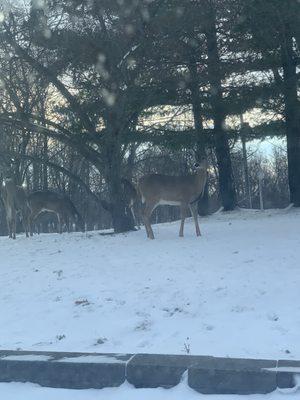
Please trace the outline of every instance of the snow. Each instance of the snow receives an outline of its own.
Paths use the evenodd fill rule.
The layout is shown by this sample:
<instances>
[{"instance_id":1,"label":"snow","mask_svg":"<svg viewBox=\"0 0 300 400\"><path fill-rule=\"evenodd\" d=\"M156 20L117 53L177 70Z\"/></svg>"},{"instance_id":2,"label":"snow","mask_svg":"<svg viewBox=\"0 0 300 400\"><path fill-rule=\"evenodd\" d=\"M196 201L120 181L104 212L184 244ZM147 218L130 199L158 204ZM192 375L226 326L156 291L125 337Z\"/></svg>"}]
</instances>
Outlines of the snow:
<instances>
[{"instance_id":1,"label":"snow","mask_svg":"<svg viewBox=\"0 0 300 400\"><path fill-rule=\"evenodd\" d=\"M300 367L276 367L274 368L263 368L266 370L270 371L283 372L287 372L294 373L300 375Z\"/></svg>"},{"instance_id":2,"label":"snow","mask_svg":"<svg viewBox=\"0 0 300 400\"><path fill-rule=\"evenodd\" d=\"M96 232L65 234L42 234L28 240L21 234L15 241L0 237L0 349L10 349L115 353L169 353L276 359L300 359L300 303L299 298L300 276L300 211L292 210L240 211L218 214L200 220L203 236L198 239L195 235L193 221L187 220L184 238L178 238L179 222L153 225L156 241L147 240L144 230L121 235L103 236Z\"/></svg>"},{"instance_id":3,"label":"snow","mask_svg":"<svg viewBox=\"0 0 300 400\"><path fill-rule=\"evenodd\" d=\"M126 364L127 361L126 361L112 357L107 356L103 355L81 355L83 356L73 357L65 357L55 361L59 362L76 363L104 363L108 364L117 363L119 364L122 363Z\"/></svg>"},{"instance_id":4,"label":"snow","mask_svg":"<svg viewBox=\"0 0 300 400\"><path fill-rule=\"evenodd\" d=\"M0 360L21 361L49 361L53 358L51 356L41 355L31 354L27 354L29 355L12 355L1 357L0 356Z\"/></svg>"},{"instance_id":5,"label":"snow","mask_svg":"<svg viewBox=\"0 0 300 400\"><path fill-rule=\"evenodd\" d=\"M20 383L0 383L0 392L1 398L5 398L5 400L41 400L39 399L48 400L138 400L213 400L299 400L299 392L291 393L282 393L279 391L264 395L250 395L246 396L232 395L202 395L192 390L184 382L179 385L170 389L136 389L127 383L118 388L109 388L98 390L79 390L57 389L41 387L37 385L28 383L24 384Z\"/></svg>"}]
</instances>

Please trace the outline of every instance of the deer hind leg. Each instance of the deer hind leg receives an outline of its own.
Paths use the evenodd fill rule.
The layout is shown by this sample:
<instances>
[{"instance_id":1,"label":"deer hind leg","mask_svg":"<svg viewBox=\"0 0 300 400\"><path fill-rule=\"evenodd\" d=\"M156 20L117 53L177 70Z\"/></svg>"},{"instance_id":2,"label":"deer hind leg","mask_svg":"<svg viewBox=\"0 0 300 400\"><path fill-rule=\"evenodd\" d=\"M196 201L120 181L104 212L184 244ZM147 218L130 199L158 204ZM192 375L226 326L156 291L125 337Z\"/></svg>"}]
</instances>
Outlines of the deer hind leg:
<instances>
[{"instance_id":1,"label":"deer hind leg","mask_svg":"<svg viewBox=\"0 0 300 400\"><path fill-rule=\"evenodd\" d=\"M136 217L134 212L133 207L131 204L129 207L134 223L135 227L137 224Z\"/></svg>"},{"instance_id":2,"label":"deer hind leg","mask_svg":"<svg viewBox=\"0 0 300 400\"><path fill-rule=\"evenodd\" d=\"M28 224L26 220L24 218L23 221L23 225L27 239L29 237L29 233Z\"/></svg>"},{"instance_id":3,"label":"deer hind leg","mask_svg":"<svg viewBox=\"0 0 300 400\"><path fill-rule=\"evenodd\" d=\"M25 226L26 231L26 235L28 238L31 234L30 219L30 209L27 207L25 211L24 224L25 222L26 228Z\"/></svg>"},{"instance_id":4,"label":"deer hind leg","mask_svg":"<svg viewBox=\"0 0 300 400\"><path fill-rule=\"evenodd\" d=\"M136 225L138 230L142 229L141 228L141 226L140 213L139 215L140 211L139 209L136 209L134 212L136 220Z\"/></svg>"},{"instance_id":5,"label":"deer hind leg","mask_svg":"<svg viewBox=\"0 0 300 400\"><path fill-rule=\"evenodd\" d=\"M183 231L184 233L184 225L185 219L187 215L187 205L185 204L181 204L180 206L181 222L179 234L180 237L182 237L184 236Z\"/></svg>"},{"instance_id":6,"label":"deer hind leg","mask_svg":"<svg viewBox=\"0 0 300 400\"><path fill-rule=\"evenodd\" d=\"M9 238L12 238L12 209L9 207L7 207L6 210L6 219L7 223L8 233Z\"/></svg>"},{"instance_id":7,"label":"deer hind leg","mask_svg":"<svg viewBox=\"0 0 300 400\"><path fill-rule=\"evenodd\" d=\"M63 223L66 227L67 232L70 233L70 231L73 231L73 223L75 223L75 217L73 215L66 213L63 217Z\"/></svg>"},{"instance_id":8,"label":"deer hind leg","mask_svg":"<svg viewBox=\"0 0 300 400\"><path fill-rule=\"evenodd\" d=\"M13 234L13 221L11 217L9 220L8 218L8 223L9 237L10 239L14 239Z\"/></svg>"},{"instance_id":9,"label":"deer hind leg","mask_svg":"<svg viewBox=\"0 0 300 400\"><path fill-rule=\"evenodd\" d=\"M14 239L16 239L16 216L12 209L11 211L10 209L9 214L7 217L7 222L9 234L9 238Z\"/></svg>"},{"instance_id":10,"label":"deer hind leg","mask_svg":"<svg viewBox=\"0 0 300 400\"><path fill-rule=\"evenodd\" d=\"M12 229L12 238L15 239L16 239L16 213L13 213L13 216L11 221Z\"/></svg>"},{"instance_id":11,"label":"deer hind leg","mask_svg":"<svg viewBox=\"0 0 300 400\"><path fill-rule=\"evenodd\" d=\"M199 228L198 217L198 209L197 211L198 204L196 203L192 204L191 203L189 207L191 212L191 213L194 219L196 231L196 235L199 236L201 236L200 227Z\"/></svg>"},{"instance_id":12,"label":"deer hind leg","mask_svg":"<svg viewBox=\"0 0 300 400\"><path fill-rule=\"evenodd\" d=\"M60 214L57 213L58 227L58 233L61 234L62 234L62 219L60 215Z\"/></svg>"},{"instance_id":13,"label":"deer hind leg","mask_svg":"<svg viewBox=\"0 0 300 400\"><path fill-rule=\"evenodd\" d=\"M28 217L28 222L30 234L30 236L33 236L33 225L35 220L40 213L40 210L36 212L31 212ZM39 235L39 230L38 233Z\"/></svg>"},{"instance_id":14,"label":"deer hind leg","mask_svg":"<svg viewBox=\"0 0 300 400\"><path fill-rule=\"evenodd\" d=\"M146 203L145 208L143 213L143 217L147 236L149 239L154 239L154 236L152 228L150 222L150 218L153 211L156 207L157 203L155 202L148 202L150 203Z\"/></svg>"},{"instance_id":15,"label":"deer hind leg","mask_svg":"<svg viewBox=\"0 0 300 400\"><path fill-rule=\"evenodd\" d=\"M11 220L7 215L6 217L8 232L8 237L11 238L12 238L11 224Z\"/></svg>"},{"instance_id":16,"label":"deer hind leg","mask_svg":"<svg viewBox=\"0 0 300 400\"><path fill-rule=\"evenodd\" d=\"M29 215L28 220L29 227L29 231L31 238L33 235L33 218L32 220L31 215Z\"/></svg>"},{"instance_id":17,"label":"deer hind leg","mask_svg":"<svg viewBox=\"0 0 300 400\"><path fill-rule=\"evenodd\" d=\"M26 236L28 239L29 235L29 218L27 212L24 210L22 210L21 215L23 227L25 231Z\"/></svg>"},{"instance_id":18,"label":"deer hind leg","mask_svg":"<svg viewBox=\"0 0 300 400\"><path fill-rule=\"evenodd\" d=\"M27 213L26 218L27 231L28 237L32 236L31 233L30 221L30 217L29 213Z\"/></svg>"},{"instance_id":19,"label":"deer hind leg","mask_svg":"<svg viewBox=\"0 0 300 400\"><path fill-rule=\"evenodd\" d=\"M132 210L134 214L134 216L138 230L139 229L140 231L141 227L141 223L142 215L141 217L142 208L141 210L142 205L140 201L139 200L133 203L133 205Z\"/></svg>"}]
</instances>

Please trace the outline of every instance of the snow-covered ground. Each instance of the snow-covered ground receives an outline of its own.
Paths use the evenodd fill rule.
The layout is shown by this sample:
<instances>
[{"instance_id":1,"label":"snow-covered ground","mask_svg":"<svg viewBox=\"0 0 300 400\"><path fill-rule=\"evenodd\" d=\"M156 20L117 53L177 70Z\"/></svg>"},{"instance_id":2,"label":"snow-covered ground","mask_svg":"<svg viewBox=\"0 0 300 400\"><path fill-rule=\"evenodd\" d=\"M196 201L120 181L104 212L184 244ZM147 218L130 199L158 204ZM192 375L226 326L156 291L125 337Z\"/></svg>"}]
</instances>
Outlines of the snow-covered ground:
<instances>
[{"instance_id":1,"label":"snow-covered ground","mask_svg":"<svg viewBox=\"0 0 300 400\"><path fill-rule=\"evenodd\" d=\"M14 241L0 237L0 349L53 350L102 352L185 353L221 356L300 359L300 212L296 210L264 211L242 211L220 214L202 219L202 238L195 237L192 220L187 221L185 238L178 238L179 222L154 226L156 241L147 240L144 230L122 235L102 236L97 232L66 234L43 234L27 240L22 234Z\"/></svg>"},{"instance_id":2,"label":"snow-covered ground","mask_svg":"<svg viewBox=\"0 0 300 400\"><path fill-rule=\"evenodd\" d=\"M26 383L27 384L15 383L0 383L0 394L2 399L9 400L42 400L102 400L299 400L300 395L298 391L294 392L282 393L278 391L265 395L251 395L247 396L231 395L202 395L189 388L185 383L183 383L171 389L136 389L127 383L118 388L110 388L99 390L72 390L45 388L37 385Z\"/></svg>"}]
</instances>

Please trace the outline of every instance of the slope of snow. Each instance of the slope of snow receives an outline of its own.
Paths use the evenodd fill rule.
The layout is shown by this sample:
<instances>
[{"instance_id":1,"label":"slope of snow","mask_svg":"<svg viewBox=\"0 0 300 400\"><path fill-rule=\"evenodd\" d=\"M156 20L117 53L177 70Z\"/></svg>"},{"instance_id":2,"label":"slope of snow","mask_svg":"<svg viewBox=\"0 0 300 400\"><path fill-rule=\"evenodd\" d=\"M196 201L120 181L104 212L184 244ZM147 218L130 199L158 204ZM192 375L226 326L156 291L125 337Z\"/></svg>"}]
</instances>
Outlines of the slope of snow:
<instances>
[{"instance_id":1,"label":"slope of snow","mask_svg":"<svg viewBox=\"0 0 300 400\"><path fill-rule=\"evenodd\" d=\"M97 232L36 235L32 240L20 235L15 242L4 237L0 238L0 349L46 350L132 353L137 352L190 354L256 358L300 358L300 214L298 210L282 211L275 210L266 212L244 211L223 213L202 219L202 238L195 237L192 220L186 222L186 237L178 238L179 222L153 226L156 240L152 241L146 239L144 230L123 235L103 236Z\"/></svg>"}]
</instances>

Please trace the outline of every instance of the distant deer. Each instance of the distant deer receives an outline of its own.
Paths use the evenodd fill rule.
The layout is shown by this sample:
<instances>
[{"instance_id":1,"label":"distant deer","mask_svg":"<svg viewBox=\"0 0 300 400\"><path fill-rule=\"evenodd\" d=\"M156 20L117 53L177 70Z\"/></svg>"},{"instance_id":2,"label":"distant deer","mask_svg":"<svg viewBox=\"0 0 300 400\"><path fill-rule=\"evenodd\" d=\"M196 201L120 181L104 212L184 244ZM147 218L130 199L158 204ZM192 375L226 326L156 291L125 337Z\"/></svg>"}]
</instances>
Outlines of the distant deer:
<instances>
[{"instance_id":1,"label":"distant deer","mask_svg":"<svg viewBox=\"0 0 300 400\"><path fill-rule=\"evenodd\" d=\"M82 218L71 200L67 196L63 195L47 190L44 191L38 191L31 193L28 197L28 202L31 212L29 217L30 225L30 234L33 234L32 230L32 226L34 221L40 213L47 211L51 212L56 214L58 221L58 227L59 233L62 233L63 224L66 224L69 233L69 220L77 223L82 231L84 231L84 223Z\"/></svg>"},{"instance_id":2,"label":"distant deer","mask_svg":"<svg viewBox=\"0 0 300 400\"><path fill-rule=\"evenodd\" d=\"M9 238L16 239L16 216L20 212L23 225L26 233L26 237L29 237L29 217L30 211L28 205L26 192L22 186L19 186L14 183L13 179L9 178L4 180L3 181L1 187L1 194L3 201L6 213L7 222L9 234Z\"/></svg>"},{"instance_id":3,"label":"distant deer","mask_svg":"<svg viewBox=\"0 0 300 400\"><path fill-rule=\"evenodd\" d=\"M129 208L132 214L134 222L138 229L140 229L140 217L141 211L140 206L141 200L138 192L132 182L125 178L121 178L121 183L123 190L125 203Z\"/></svg>"},{"instance_id":4,"label":"distant deer","mask_svg":"<svg viewBox=\"0 0 300 400\"><path fill-rule=\"evenodd\" d=\"M144 222L148 238L154 239L153 231L150 222L150 218L153 211L158 205L173 205L180 206L181 218L181 222L179 236L183 237L184 224L189 208L195 221L196 233L197 237L201 235L198 221L197 204L204 192L207 179L207 168L208 166L206 158L199 163L201 164L196 163L194 167L196 171L194 174L183 176L169 176L157 174L153 174L144 176L139 180L138 187L140 193L145 207L143 212Z\"/></svg>"}]
</instances>

